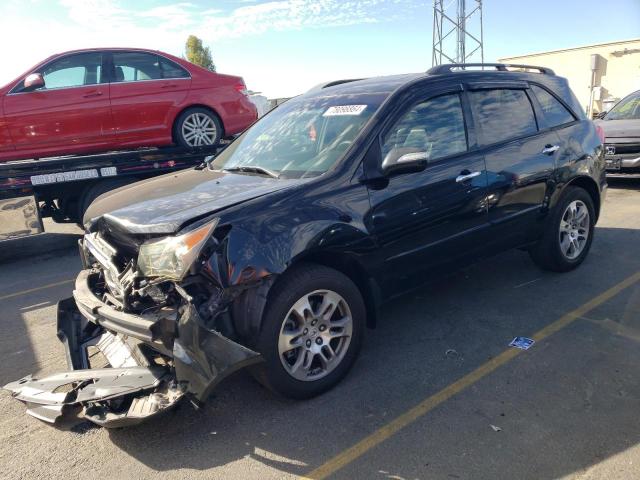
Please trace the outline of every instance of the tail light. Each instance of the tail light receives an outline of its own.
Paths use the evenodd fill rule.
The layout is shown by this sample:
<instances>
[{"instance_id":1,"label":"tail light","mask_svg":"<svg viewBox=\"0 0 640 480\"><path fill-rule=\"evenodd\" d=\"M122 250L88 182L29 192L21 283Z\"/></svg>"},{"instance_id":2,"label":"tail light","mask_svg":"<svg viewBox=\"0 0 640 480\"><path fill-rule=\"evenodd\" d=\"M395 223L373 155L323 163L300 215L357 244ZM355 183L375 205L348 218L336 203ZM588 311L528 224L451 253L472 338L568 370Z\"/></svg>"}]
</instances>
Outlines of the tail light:
<instances>
[{"instance_id":1,"label":"tail light","mask_svg":"<svg viewBox=\"0 0 640 480\"><path fill-rule=\"evenodd\" d=\"M596 125L596 132L602 144L603 143L604 145L606 138L605 133L603 128L600 125Z\"/></svg>"},{"instance_id":2,"label":"tail light","mask_svg":"<svg viewBox=\"0 0 640 480\"><path fill-rule=\"evenodd\" d=\"M246 86L244 82L244 81L241 80L233 86L235 90L243 95L248 96L249 94Z\"/></svg>"}]
</instances>

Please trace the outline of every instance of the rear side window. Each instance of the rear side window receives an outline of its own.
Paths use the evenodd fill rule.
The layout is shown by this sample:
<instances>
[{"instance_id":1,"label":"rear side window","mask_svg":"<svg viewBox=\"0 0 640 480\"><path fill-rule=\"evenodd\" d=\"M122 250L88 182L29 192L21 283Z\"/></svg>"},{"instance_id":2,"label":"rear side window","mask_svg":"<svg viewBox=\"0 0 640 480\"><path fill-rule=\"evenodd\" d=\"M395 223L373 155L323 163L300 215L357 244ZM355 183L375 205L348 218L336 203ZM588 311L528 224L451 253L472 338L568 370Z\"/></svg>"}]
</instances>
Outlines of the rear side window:
<instances>
[{"instance_id":1,"label":"rear side window","mask_svg":"<svg viewBox=\"0 0 640 480\"><path fill-rule=\"evenodd\" d=\"M141 52L115 52L113 55L115 82L125 82L162 79L162 74L158 56L152 54Z\"/></svg>"},{"instance_id":2,"label":"rear side window","mask_svg":"<svg viewBox=\"0 0 640 480\"><path fill-rule=\"evenodd\" d=\"M410 152L426 152L429 162L445 157L467 151L467 144L464 118L459 94L452 94L436 97L413 106L408 112L404 114L385 136L382 149L383 158L393 149L401 149Z\"/></svg>"},{"instance_id":3,"label":"rear side window","mask_svg":"<svg viewBox=\"0 0 640 480\"><path fill-rule=\"evenodd\" d=\"M535 116L530 100L524 90L510 89L491 89L470 92L470 101L476 117L480 132L480 143L484 146L536 133L537 127Z\"/></svg>"},{"instance_id":4,"label":"rear side window","mask_svg":"<svg viewBox=\"0 0 640 480\"><path fill-rule=\"evenodd\" d=\"M162 78L168 78L166 79L175 78L189 78L190 76L188 72L185 69L174 62L160 56L160 62L162 73Z\"/></svg>"},{"instance_id":5,"label":"rear side window","mask_svg":"<svg viewBox=\"0 0 640 480\"><path fill-rule=\"evenodd\" d=\"M564 105L551 94L543 88L532 84L531 89L537 99L544 114L545 121L548 123L548 126L553 127L567 123L573 122L575 119L573 115L564 107Z\"/></svg>"}]
</instances>

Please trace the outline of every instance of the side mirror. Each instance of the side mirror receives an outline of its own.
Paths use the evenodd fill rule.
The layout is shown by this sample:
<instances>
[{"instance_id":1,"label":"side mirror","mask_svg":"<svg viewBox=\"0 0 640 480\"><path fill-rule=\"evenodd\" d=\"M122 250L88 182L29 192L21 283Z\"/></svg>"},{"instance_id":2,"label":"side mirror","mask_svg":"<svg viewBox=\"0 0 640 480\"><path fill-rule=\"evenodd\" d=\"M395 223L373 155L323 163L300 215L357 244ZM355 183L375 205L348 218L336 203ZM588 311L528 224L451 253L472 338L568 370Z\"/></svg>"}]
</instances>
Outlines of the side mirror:
<instances>
[{"instance_id":1,"label":"side mirror","mask_svg":"<svg viewBox=\"0 0 640 480\"><path fill-rule=\"evenodd\" d=\"M418 151L414 148L400 147L402 148L394 148L387 154L382 163L382 171L387 175L394 175L404 173L418 172L424 170L428 164L429 154L425 151Z\"/></svg>"},{"instance_id":2,"label":"side mirror","mask_svg":"<svg viewBox=\"0 0 640 480\"><path fill-rule=\"evenodd\" d=\"M25 91L31 91L45 86L45 82L43 76L39 73L30 73L25 79L23 83Z\"/></svg>"}]
</instances>

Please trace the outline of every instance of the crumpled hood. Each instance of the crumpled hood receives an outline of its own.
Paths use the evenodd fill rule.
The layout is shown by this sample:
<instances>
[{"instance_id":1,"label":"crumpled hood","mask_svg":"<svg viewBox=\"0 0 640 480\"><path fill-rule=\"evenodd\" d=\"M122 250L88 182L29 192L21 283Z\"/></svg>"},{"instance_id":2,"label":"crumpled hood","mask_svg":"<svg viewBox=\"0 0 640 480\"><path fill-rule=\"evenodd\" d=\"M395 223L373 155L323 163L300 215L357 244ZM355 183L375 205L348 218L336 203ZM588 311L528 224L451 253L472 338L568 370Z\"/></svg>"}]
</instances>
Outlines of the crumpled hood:
<instances>
[{"instance_id":1,"label":"crumpled hood","mask_svg":"<svg viewBox=\"0 0 640 480\"><path fill-rule=\"evenodd\" d=\"M595 121L596 124L602 127L607 138L632 138L630 137L640 138L640 119L630 119L628 120L601 120Z\"/></svg>"},{"instance_id":2,"label":"crumpled hood","mask_svg":"<svg viewBox=\"0 0 640 480\"><path fill-rule=\"evenodd\" d=\"M262 176L211 171L206 168L202 170L193 169L161 176L119 188L103 194L91 204L84 217L84 224L102 217L107 222L113 224L132 234L170 234L176 232L193 218L215 212L239 203L301 183L306 180L284 179L276 179Z\"/></svg>"}]
</instances>

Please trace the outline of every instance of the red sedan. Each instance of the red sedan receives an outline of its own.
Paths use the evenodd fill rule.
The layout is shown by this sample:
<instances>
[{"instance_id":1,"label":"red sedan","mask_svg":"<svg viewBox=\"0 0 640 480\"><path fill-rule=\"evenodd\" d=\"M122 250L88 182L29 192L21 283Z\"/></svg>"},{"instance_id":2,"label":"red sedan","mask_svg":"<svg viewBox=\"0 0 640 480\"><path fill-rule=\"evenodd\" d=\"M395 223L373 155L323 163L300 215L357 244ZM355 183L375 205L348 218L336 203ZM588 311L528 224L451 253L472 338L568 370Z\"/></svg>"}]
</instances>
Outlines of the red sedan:
<instances>
[{"instance_id":1,"label":"red sedan","mask_svg":"<svg viewBox=\"0 0 640 480\"><path fill-rule=\"evenodd\" d=\"M148 146L182 145L186 147L217 144L220 139L241 132L257 118L256 106L249 100L243 78L211 72L187 61L159 51L111 48L72 51L50 57L0 89L0 161L61 155L80 154Z\"/></svg>"}]
</instances>

